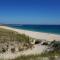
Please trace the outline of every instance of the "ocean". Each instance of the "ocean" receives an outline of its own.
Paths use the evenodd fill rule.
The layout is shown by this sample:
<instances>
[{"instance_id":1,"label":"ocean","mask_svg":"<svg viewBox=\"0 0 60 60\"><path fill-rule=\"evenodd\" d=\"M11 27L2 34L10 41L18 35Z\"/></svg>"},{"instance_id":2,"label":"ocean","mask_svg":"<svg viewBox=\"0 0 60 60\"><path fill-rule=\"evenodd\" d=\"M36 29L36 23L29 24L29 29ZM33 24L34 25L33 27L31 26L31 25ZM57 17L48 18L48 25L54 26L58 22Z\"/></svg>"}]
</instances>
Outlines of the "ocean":
<instances>
[{"instance_id":1,"label":"ocean","mask_svg":"<svg viewBox=\"0 0 60 60\"><path fill-rule=\"evenodd\" d=\"M27 25L15 24L8 24L9 27L13 27L14 28L27 30L31 31L42 32L48 33L59 34L60 36L60 25Z\"/></svg>"}]
</instances>

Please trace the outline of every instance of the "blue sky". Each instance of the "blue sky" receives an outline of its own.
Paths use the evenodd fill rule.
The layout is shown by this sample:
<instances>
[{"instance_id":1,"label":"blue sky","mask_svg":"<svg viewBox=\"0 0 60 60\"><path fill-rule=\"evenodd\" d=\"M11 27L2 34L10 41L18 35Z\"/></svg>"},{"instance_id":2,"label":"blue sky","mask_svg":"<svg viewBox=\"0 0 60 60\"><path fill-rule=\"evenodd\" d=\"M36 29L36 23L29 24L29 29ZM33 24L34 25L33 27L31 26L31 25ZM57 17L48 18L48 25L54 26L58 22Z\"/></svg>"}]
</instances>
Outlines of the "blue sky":
<instances>
[{"instance_id":1,"label":"blue sky","mask_svg":"<svg viewBox=\"0 0 60 60\"><path fill-rule=\"evenodd\" d=\"M10 24L9 23L13 24L17 23L15 24L60 24L60 0L0 0L0 23L6 23Z\"/></svg>"}]
</instances>

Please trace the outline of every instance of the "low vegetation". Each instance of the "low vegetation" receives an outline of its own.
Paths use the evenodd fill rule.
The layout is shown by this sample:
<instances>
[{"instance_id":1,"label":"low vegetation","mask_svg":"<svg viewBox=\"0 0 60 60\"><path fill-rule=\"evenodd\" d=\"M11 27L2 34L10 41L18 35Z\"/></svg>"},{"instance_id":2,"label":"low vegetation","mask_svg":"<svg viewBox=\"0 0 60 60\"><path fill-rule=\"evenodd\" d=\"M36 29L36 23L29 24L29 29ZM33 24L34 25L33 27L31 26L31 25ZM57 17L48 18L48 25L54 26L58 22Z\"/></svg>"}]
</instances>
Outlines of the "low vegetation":
<instances>
[{"instance_id":1,"label":"low vegetation","mask_svg":"<svg viewBox=\"0 0 60 60\"><path fill-rule=\"evenodd\" d=\"M20 34L14 31L9 30L0 28L0 53L3 53L7 51L9 47L10 48L11 48L11 52L14 52L15 50L15 46L17 46L19 51L23 51L24 50L32 47L32 45L29 40L32 39L30 37L25 35L26 34ZM11 47L11 46L12 46L13 47Z\"/></svg>"},{"instance_id":2,"label":"low vegetation","mask_svg":"<svg viewBox=\"0 0 60 60\"><path fill-rule=\"evenodd\" d=\"M0 42L2 40L6 41L4 40L8 41L6 40L13 41L18 41L23 42L21 41L28 42L29 42L29 36L27 36L24 34L20 34L14 31L3 29L0 28Z\"/></svg>"},{"instance_id":3,"label":"low vegetation","mask_svg":"<svg viewBox=\"0 0 60 60\"><path fill-rule=\"evenodd\" d=\"M47 51L38 55L34 55L24 56L19 57L15 59L12 60L59 60L60 58L60 41L54 41L56 40L52 41L48 46L51 48L49 49L53 48L53 50L48 51L50 52Z\"/></svg>"},{"instance_id":4,"label":"low vegetation","mask_svg":"<svg viewBox=\"0 0 60 60\"><path fill-rule=\"evenodd\" d=\"M60 58L60 52L56 51L52 51L54 52L47 52L37 55L33 55L25 56L21 56L15 59L11 59L14 60L59 60ZM57 55L57 59L56 57Z\"/></svg>"}]
</instances>

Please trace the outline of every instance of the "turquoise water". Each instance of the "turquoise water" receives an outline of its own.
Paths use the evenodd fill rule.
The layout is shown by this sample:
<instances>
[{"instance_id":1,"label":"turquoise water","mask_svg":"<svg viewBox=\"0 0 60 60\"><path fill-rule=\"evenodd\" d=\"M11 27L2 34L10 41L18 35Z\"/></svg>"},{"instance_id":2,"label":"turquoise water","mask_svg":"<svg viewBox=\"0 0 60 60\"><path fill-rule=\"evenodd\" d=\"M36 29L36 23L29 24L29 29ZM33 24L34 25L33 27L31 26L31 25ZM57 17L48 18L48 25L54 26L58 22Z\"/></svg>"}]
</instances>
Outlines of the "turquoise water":
<instances>
[{"instance_id":1,"label":"turquoise water","mask_svg":"<svg viewBox=\"0 0 60 60\"><path fill-rule=\"evenodd\" d=\"M9 24L8 26L19 29L29 30L31 31L44 32L57 34L60 34L60 25L26 25L14 24Z\"/></svg>"}]
</instances>

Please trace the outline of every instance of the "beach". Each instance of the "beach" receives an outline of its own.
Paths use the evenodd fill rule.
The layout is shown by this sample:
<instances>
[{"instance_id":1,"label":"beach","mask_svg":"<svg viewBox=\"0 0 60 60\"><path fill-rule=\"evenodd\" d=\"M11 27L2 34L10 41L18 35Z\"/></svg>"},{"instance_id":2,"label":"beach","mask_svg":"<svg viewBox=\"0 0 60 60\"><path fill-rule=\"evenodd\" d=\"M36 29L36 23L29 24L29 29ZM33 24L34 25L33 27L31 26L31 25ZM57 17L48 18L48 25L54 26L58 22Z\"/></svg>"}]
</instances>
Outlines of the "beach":
<instances>
[{"instance_id":1,"label":"beach","mask_svg":"<svg viewBox=\"0 0 60 60\"><path fill-rule=\"evenodd\" d=\"M60 41L60 35L56 34L49 33L39 32L31 31L20 29L13 28L6 26L0 26L0 28L6 29L10 30L15 31L21 34L27 34L25 35L29 36L33 38L40 39L44 40L51 41L55 40Z\"/></svg>"},{"instance_id":2,"label":"beach","mask_svg":"<svg viewBox=\"0 0 60 60\"><path fill-rule=\"evenodd\" d=\"M60 41L60 35L53 34L40 32L37 32L25 30L13 28L6 26L0 26L0 28L6 29L10 30L15 31L21 34L25 34L33 38L39 39L42 40L51 41L55 40ZM40 44L36 44L38 45L34 45L34 48L23 51L14 53L14 54L9 52L9 51L3 54L0 54L0 59L14 59L22 55L34 55L32 54L36 55L34 54L40 54L46 50L47 48L48 47Z\"/></svg>"}]
</instances>

